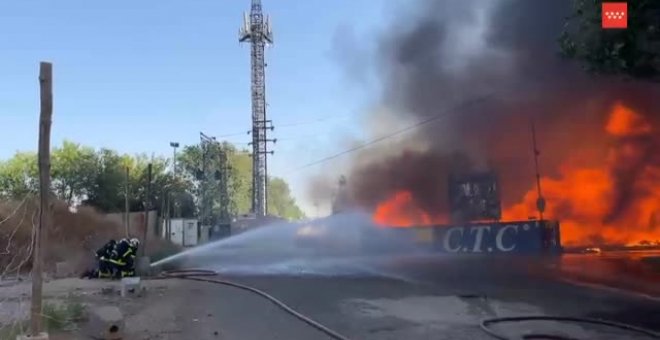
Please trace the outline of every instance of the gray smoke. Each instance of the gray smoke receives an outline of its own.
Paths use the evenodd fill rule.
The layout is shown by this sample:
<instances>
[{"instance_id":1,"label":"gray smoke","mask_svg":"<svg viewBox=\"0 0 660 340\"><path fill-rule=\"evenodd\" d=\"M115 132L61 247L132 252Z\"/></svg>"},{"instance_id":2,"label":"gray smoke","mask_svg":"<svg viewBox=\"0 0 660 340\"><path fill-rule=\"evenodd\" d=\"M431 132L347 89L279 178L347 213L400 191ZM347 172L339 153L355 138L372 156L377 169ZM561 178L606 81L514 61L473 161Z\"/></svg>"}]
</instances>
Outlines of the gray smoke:
<instances>
[{"instance_id":1,"label":"gray smoke","mask_svg":"<svg viewBox=\"0 0 660 340\"><path fill-rule=\"evenodd\" d=\"M657 124L660 113L651 98L660 94L654 85L588 75L576 63L561 58L557 41L566 17L572 10L569 0L540 1L522 0L452 0L442 1L421 0L408 3L415 8L412 17L399 16L380 37L376 55L380 58L368 66L382 84L380 105L389 109L403 125L440 114L441 118L392 143L370 148L357 155L348 180L352 198L357 205L372 208L395 191L406 189L412 192L417 204L432 215L446 209L447 177L450 172L492 169L498 173L504 191L503 202L505 206L519 201L524 193L531 188L534 178L529 118L533 117L537 125L543 175L557 175L560 164L572 155L587 154L579 160L585 165L596 164L604 158L608 147L603 129L610 108L615 101L620 101L645 115ZM646 154L632 169L620 168L620 198L613 204L612 215L616 216L636 194L623 187L634 181L641 167L660 164L657 156L650 156L653 150L657 151L658 141L658 137L646 142ZM489 99L448 112L449 108L485 95L490 95ZM373 114L373 122L387 118Z\"/></svg>"}]
</instances>

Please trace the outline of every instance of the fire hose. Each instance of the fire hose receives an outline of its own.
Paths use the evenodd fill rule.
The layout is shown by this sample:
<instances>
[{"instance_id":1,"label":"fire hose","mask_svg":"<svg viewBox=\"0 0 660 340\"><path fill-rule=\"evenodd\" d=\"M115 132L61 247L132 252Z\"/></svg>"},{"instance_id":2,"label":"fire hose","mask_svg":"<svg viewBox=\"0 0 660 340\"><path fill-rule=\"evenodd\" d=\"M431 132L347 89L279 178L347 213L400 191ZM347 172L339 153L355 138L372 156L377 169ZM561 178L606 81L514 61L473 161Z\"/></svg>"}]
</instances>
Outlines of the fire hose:
<instances>
[{"instance_id":1,"label":"fire hose","mask_svg":"<svg viewBox=\"0 0 660 340\"><path fill-rule=\"evenodd\" d=\"M268 300L286 312L329 336L334 339L339 340L348 340L350 339L338 333L290 307L280 300L265 292L256 288L230 281L211 278L209 277L217 276L216 272L208 270L189 269L191 270L180 270L165 272L158 278L177 278L196 281L226 285L248 291L256 294Z\"/></svg>"},{"instance_id":2,"label":"fire hose","mask_svg":"<svg viewBox=\"0 0 660 340\"><path fill-rule=\"evenodd\" d=\"M225 285L245 290L265 298L286 312L331 337L337 340L348 340L348 338L325 326L305 315L297 311L280 300L265 292L256 288L231 281L211 278L217 276L216 272L210 270L192 269L163 272L157 279L176 278ZM660 339L660 334L650 330L626 324L597 319L576 317L546 316L518 316L516 317L503 317L486 319L482 320L480 326L483 331L496 339L505 340L513 340L509 337L501 334L494 331L490 326L499 323L537 321L548 321L582 323L611 327L644 335L653 338ZM523 340L544 339L567 340L577 340L568 336L537 333L522 335Z\"/></svg>"},{"instance_id":3,"label":"fire hose","mask_svg":"<svg viewBox=\"0 0 660 340\"><path fill-rule=\"evenodd\" d=\"M588 324L604 326L632 332L647 336L653 338L660 339L660 334L650 330L626 324L597 319L576 317L544 316L519 316L517 317L505 317L486 319L481 322L481 329L488 334L497 339L504 340L510 340L511 338L495 332L489 325L500 323L515 322L538 321L549 321L568 322ZM540 333L536 334L526 334L521 339L544 339L567 340L578 340L575 338L561 335L543 334Z\"/></svg>"}]
</instances>

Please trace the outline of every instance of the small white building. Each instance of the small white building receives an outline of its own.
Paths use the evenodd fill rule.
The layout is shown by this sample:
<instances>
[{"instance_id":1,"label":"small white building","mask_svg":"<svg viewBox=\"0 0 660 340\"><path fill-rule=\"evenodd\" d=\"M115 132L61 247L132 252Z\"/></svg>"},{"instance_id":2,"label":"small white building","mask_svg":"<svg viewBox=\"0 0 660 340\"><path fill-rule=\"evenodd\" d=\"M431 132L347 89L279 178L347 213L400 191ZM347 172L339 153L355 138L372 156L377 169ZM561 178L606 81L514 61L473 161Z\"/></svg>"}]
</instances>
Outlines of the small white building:
<instances>
[{"instance_id":1,"label":"small white building","mask_svg":"<svg viewBox=\"0 0 660 340\"><path fill-rule=\"evenodd\" d=\"M197 219L178 218L178 219L163 220L162 235L163 239L168 239L168 231L169 233L169 240L173 243L185 247L194 247L200 243L200 228Z\"/></svg>"}]
</instances>

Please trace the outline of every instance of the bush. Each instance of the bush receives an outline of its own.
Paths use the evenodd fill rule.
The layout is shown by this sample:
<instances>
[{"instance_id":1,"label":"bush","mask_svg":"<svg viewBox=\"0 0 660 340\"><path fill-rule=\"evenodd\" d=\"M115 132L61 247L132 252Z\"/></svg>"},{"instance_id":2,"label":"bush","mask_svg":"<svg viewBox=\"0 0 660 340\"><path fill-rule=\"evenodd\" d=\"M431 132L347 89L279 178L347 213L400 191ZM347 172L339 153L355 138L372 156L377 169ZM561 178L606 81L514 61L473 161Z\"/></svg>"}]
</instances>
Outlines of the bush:
<instances>
[{"instance_id":1,"label":"bush","mask_svg":"<svg viewBox=\"0 0 660 340\"><path fill-rule=\"evenodd\" d=\"M44 258L44 270L53 272L55 268L55 262L66 261L78 272L82 272L96 265L93 253L110 239L118 239L125 236L122 225L108 218L103 214L90 207L80 207L77 212L71 212L65 203L58 201L53 204L53 225L47 233L47 240ZM30 270L31 266L30 258L31 254L30 247L33 226L38 222L38 203L36 198L29 198L22 205L18 202L0 202L0 235L0 252L7 250L9 256L0 256L0 268L6 268L5 272L0 269L0 275L12 275ZM163 258L178 252L179 248L171 243L152 236L147 241L147 255L157 258Z\"/></svg>"},{"instance_id":2,"label":"bush","mask_svg":"<svg viewBox=\"0 0 660 340\"><path fill-rule=\"evenodd\" d=\"M42 324L44 329L50 332L57 331L71 331L76 329L78 323L84 320L86 310L84 305L73 296L69 296L64 303L57 303L45 302L42 308L43 315ZM29 320L22 320L0 328L0 340L15 340L19 334L26 334L29 330L30 325Z\"/></svg>"},{"instance_id":3,"label":"bush","mask_svg":"<svg viewBox=\"0 0 660 340\"><path fill-rule=\"evenodd\" d=\"M76 329L76 324L84 319L85 315L85 306L76 299L69 298L64 304L45 303L43 307L44 323L44 328L50 331L55 330L63 330L67 331Z\"/></svg>"}]
</instances>

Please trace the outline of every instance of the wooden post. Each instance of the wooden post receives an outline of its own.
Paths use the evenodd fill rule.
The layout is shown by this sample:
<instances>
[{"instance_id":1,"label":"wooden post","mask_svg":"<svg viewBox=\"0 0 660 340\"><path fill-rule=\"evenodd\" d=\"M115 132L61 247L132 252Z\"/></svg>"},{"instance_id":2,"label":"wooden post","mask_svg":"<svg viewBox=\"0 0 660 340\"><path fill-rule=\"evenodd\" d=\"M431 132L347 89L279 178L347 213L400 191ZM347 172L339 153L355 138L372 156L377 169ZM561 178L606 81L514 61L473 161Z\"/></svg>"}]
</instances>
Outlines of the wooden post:
<instances>
[{"instance_id":1,"label":"wooden post","mask_svg":"<svg viewBox=\"0 0 660 340\"><path fill-rule=\"evenodd\" d=\"M40 193L39 226L36 226L33 250L32 286L31 307L31 334L36 337L42 332L42 262L43 254L42 243L44 234L51 228L50 185L50 137L52 118L53 105L52 96L52 63L41 62L39 75L40 89L40 105L41 105L39 126L38 157Z\"/></svg>"},{"instance_id":2,"label":"wooden post","mask_svg":"<svg viewBox=\"0 0 660 340\"><path fill-rule=\"evenodd\" d=\"M144 205L145 211L145 215L144 222L145 222L144 229L143 238L142 245L143 243L142 250L142 256L146 255L147 240L149 221L150 197L151 184L152 180L152 164L149 162L147 172L147 184L146 188L145 207Z\"/></svg>"},{"instance_id":3,"label":"wooden post","mask_svg":"<svg viewBox=\"0 0 660 340\"><path fill-rule=\"evenodd\" d=\"M167 202L166 197L166 193L163 193L163 196L161 197L160 208L160 219L159 221L157 216L157 220L156 233L158 235L165 235L166 215L166 206ZM166 189L164 189L164 192L166 192Z\"/></svg>"},{"instance_id":4,"label":"wooden post","mask_svg":"<svg viewBox=\"0 0 660 340\"><path fill-rule=\"evenodd\" d=\"M171 202L171 193L168 191L166 203L167 204L166 209L167 213L166 234L165 239L168 241L172 240L171 239L171 229L172 215Z\"/></svg>"},{"instance_id":5,"label":"wooden post","mask_svg":"<svg viewBox=\"0 0 660 340\"><path fill-rule=\"evenodd\" d=\"M130 167L126 166L125 171L125 214L124 219L125 217L125 237L128 238L130 237L130 221L129 200L129 168Z\"/></svg>"}]
</instances>

